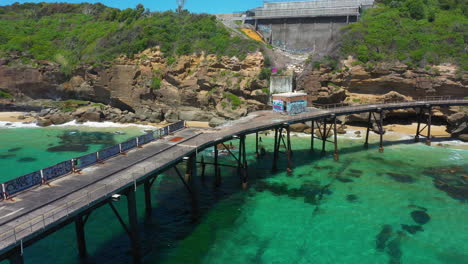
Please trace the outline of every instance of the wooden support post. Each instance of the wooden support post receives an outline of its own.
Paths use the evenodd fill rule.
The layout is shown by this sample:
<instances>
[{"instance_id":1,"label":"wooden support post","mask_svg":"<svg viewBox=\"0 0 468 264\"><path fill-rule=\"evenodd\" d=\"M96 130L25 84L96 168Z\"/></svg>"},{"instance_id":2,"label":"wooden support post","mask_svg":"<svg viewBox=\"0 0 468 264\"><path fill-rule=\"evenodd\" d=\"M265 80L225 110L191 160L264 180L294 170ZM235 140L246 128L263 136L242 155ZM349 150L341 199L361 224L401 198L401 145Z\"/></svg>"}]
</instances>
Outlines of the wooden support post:
<instances>
[{"instance_id":1,"label":"wooden support post","mask_svg":"<svg viewBox=\"0 0 468 264\"><path fill-rule=\"evenodd\" d=\"M145 208L146 216L149 217L150 217L152 213L152 209L151 192L151 184L150 179L148 179L144 182L144 186L145 204Z\"/></svg>"},{"instance_id":2,"label":"wooden support post","mask_svg":"<svg viewBox=\"0 0 468 264\"><path fill-rule=\"evenodd\" d=\"M256 145L255 143L256 149L256 158L259 158L260 157L259 152L259 134L260 133L256 132Z\"/></svg>"},{"instance_id":3,"label":"wooden support post","mask_svg":"<svg viewBox=\"0 0 468 264\"><path fill-rule=\"evenodd\" d=\"M190 175L189 180L187 183L190 187L191 192L190 190L192 209L192 221L196 221L198 218L198 198L196 193L195 188L194 180L196 179L197 175L196 154L195 153L190 156L190 157L188 161L187 167L190 168L189 175Z\"/></svg>"},{"instance_id":4,"label":"wooden support post","mask_svg":"<svg viewBox=\"0 0 468 264\"><path fill-rule=\"evenodd\" d=\"M133 263L136 264L141 264L140 243L138 228L138 223L137 210L135 190L134 187L130 187L126 194L127 198L128 213L129 221L129 231L132 245L132 249Z\"/></svg>"},{"instance_id":5,"label":"wooden support post","mask_svg":"<svg viewBox=\"0 0 468 264\"><path fill-rule=\"evenodd\" d=\"M314 135L315 127L315 121L312 121L311 132L312 130L311 135L311 150L313 153L314 149L314 143L315 133Z\"/></svg>"},{"instance_id":6,"label":"wooden support post","mask_svg":"<svg viewBox=\"0 0 468 264\"><path fill-rule=\"evenodd\" d=\"M205 180L205 175L206 165L204 160L204 156L202 154L201 161L201 178L204 183Z\"/></svg>"},{"instance_id":7,"label":"wooden support post","mask_svg":"<svg viewBox=\"0 0 468 264\"><path fill-rule=\"evenodd\" d=\"M323 157L326 153L326 149L325 151L326 145L327 135L327 131L326 127L327 125L326 118L323 119L323 124L322 141L322 151L321 153Z\"/></svg>"},{"instance_id":8,"label":"wooden support post","mask_svg":"<svg viewBox=\"0 0 468 264\"><path fill-rule=\"evenodd\" d=\"M85 231L84 229L85 223L82 216L80 215L76 217L75 222L75 226L77 241L78 250L79 256L81 259L85 259L87 256L87 252L85 236Z\"/></svg>"},{"instance_id":9,"label":"wooden support post","mask_svg":"<svg viewBox=\"0 0 468 264\"><path fill-rule=\"evenodd\" d=\"M420 132L421 121L423 113L423 108L420 108L419 113L417 115L417 126L415 138L415 142L419 142L420 133L421 131Z\"/></svg>"},{"instance_id":10,"label":"wooden support post","mask_svg":"<svg viewBox=\"0 0 468 264\"><path fill-rule=\"evenodd\" d=\"M242 135L240 139L240 141L242 152L242 174L241 172L242 178L242 185L243 189L247 189L248 185L248 168L246 152L246 147L245 142L246 136L244 135Z\"/></svg>"},{"instance_id":11,"label":"wooden support post","mask_svg":"<svg viewBox=\"0 0 468 264\"><path fill-rule=\"evenodd\" d=\"M334 139L334 159L335 161L339 161L338 143L337 138L337 126L336 115L333 119Z\"/></svg>"},{"instance_id":12,"label":"wooden support post","mask_svg":"<svg viewBox=\"0 0 468 264\"><path fill-rule=\"evenodd\" d=\"M216 144L214 147L214 164L215 176L214 185L215 187L219 187L221 184L221 179L220 172L218 164L218 148Z\"/></svg>"},{"instance_id":13,"label":"wooden support post","mask_svg":"<svg viewBox=\"0 0 468 264\"><path fill-rule=\"evenodd\" d=\"M383 141L383 136L384 132L383 125L383 113L381 109L379 112L379 131L380 137L379 152L384 152Z\"/></svg>"},{"instance_id":14,"label":"wooden support post","mask_svg":"<svg viewBox=\"0 0 468 264\"><path fill-rule=\"evenodd\" d=\"M238 151L237 164L238 175L242 181L242 175L243 169L242 171L243 165L243 136L240 136L239 141Z\"/></svg>"},{"instance_id":15,"label":"wooden support post","mask_svg":"<svg viewBox=\"0 0 468 264\"><path fill-rule=\"evenodd\" d=\"M287 134L287 156L288 164L287 171L288 173L292 173L293 168L292 167L292 158L291 141L290 132L291 130L289 124L286 128Z\"/></svg>"},{"instance_id":16,"label":"wooden support post","mask_svg":"<svg viewBox=\"0 0 468 264\"><path fill-rule=\"evenodd\" d=\"M426 144L430 146L431 144L431 130L432 114L431 108L432 107L428 106L428 112L427 127L428 131L427 132Z\"/></svg>"},{"instance_id":17,"label":"wooden support post","mask_svg":"<svg viewBox=\"0 0 468 264\"><path fill-rule=\"evenodd\" d=\"M365 148L368 148L369 136L370 131L371 127L371 122L372 112L369 112L368 120L367 125L366 136L365 141L365 145L364 143Z\"/></svg>"},{"instance_id":18,"label":"wooden support post","mask_svg":"<svg viewBox=\"0 0 468 264\"><path fill-rule=\"evenodd\" d=\"M275 128L274 148L274 153L272 167L272 171L273 173L277 172L277 161L278 153L277 146L279 141L278 136L278 128Z\"/></svg>"},{"instance_id":19,"label":"wooden support post","mask_svg":"<svg viewBox=\"0 0 468 264\"><path fill-rule=\"evenodd\" d=\"M8 259L10 264L24 264L24 260L22 252L22 248L21 247L17 247L12 250L12 254L10 255Z\"/></svg>"}]
</instances>

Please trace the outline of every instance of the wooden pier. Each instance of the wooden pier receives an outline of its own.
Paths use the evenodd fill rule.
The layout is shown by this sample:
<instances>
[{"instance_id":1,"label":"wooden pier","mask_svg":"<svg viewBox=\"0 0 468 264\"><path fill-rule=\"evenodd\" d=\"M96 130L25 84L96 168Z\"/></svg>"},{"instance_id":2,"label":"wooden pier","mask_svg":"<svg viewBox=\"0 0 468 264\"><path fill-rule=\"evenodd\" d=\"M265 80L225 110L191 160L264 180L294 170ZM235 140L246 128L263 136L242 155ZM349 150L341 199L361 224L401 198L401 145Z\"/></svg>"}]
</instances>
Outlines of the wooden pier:
<instances>
[{"instance_id":1,"label":"wooden pier","mask_svg":"<svg viewBox=\"0 0 468 264\"><path fill-rule=\"evenodd\" d=\"M320 128L321 132L317 137L312 132L310 149L314 150L314 139L322 141L321 152L325 152L326 143L334 143L334 159L339 160L339 151L337 135L337 117L350 114L369 113L367 130L364 145L367 146L371 127L377 128L376 132L380 135L379 146L380 152L384 151L383 111L413 108L418 110L418 127L414 138L418 141L425 129L427 143L431 138L431 115L433 107L443 107L468 105L468 100L435 100L339 107L326 109L311 109L307 112L294 116L279 115L268 111L256 112L224 128L209 130L187 128L165 138L149 143L141 149L134 149L123 155L108 160L104 163L84 169L81 174L64 176L52 182L51 186L44 186L23 192L14 197L14 201L2 201L2 215L0 215L0 260L9 259L12 264L24 263L22 255L28 246L69 224L74 223L76 231L77 253L82 259L87 257L85 226L91 212L97 208L107 205L111 207L119 221L130 238L133 257L133 263L141 263L141 255L135 192L138 185L144 185L145 197L145 209L147 216L151 218L151 186L158 175L170 169L174 169L190 195L194 219L198 216L198 203L196 193L191 182L197 178L197 164L202 164L201 178L204 178L204 166L213 166L215 175L215 187L222 184L218 146L232 140L238 140L238 156L231 152L229 147L225 146L231 157L236 161L240 186L247 188L249 176L247 172L248 166L246 155L246 135L256 135L256 155L260 156L258 132L274 129L275 139L272 166L272 171L277 171L281 145L286 151L288 172L293 170L293 154L290 135L290 126L297 123L312 122L312 128ZM127 226L113 204L122 195L126 196L129 221ZM210 163L203 161L197 162L197 156L200 151L214 147L214 161ZM186 170L184 175L175 165L185 163ZM333 140L329 140L328 135L333 131ZM176 141L170 141L175 137L183 139Z\"/></svg>"}]
</instances>

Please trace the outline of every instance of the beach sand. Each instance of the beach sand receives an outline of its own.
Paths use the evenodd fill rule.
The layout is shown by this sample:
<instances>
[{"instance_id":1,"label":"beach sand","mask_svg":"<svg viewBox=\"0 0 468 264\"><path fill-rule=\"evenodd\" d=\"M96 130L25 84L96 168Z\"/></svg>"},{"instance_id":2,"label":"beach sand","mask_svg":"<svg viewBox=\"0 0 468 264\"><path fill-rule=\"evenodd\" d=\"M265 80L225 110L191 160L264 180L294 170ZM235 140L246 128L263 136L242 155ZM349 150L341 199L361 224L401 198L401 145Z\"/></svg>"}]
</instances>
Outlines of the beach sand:
<instances>
[{"instance_id":1,"label":"beach sand","mask_svg":"<svg viewBox=\"0 0 468 264\"><path fill-rule=\"evenodd\" d=\"M28 113L22 112L0 112L0 121L11 122L30 122L36 120L32 117L27 117L24 119L19 119L20 116L23 116Z\"/></svg>"}]
</instances>

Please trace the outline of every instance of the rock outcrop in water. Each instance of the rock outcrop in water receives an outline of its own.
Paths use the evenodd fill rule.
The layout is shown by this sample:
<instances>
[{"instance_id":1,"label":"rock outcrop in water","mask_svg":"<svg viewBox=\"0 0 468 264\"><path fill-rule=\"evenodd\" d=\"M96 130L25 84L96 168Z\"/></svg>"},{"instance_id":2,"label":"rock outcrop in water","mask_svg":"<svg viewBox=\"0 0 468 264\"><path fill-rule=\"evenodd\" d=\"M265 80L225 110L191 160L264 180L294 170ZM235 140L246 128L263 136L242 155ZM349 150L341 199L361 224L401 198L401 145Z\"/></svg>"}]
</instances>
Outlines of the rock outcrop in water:
<instances>
[{"instance_id":1,"label":"rock outcrop in water","mask_svg":"<svg viewBox=\"0 0 468 264\"><path fill-rule=\"evenodd\" d=\"M430 219L430 216L424 211L420 210L416 210L416 211L411 212L411 216L415 222L422 225L428 223Z\"/></svg>"},{"instance_id":2,"label":"rock outcrop in water","mask_svg":"<svg viewBox=\"0 0 468 264\"><path fill-rule=\"evenodd\" d=\"M379 251L383 251L385 248L389 239L390 239L393 233L393 230L391 226L389 225L383 225L380 232L379 233L376 237L376 249Z\"/></svg>"},{"instance_id":3,"label":"rock outcrop in water","mask_svg":"<svg viewBox=\"0 0 468 264\"><path fill-rule=\"evenodd\" d=\"M445 192L450 196L455 199L462 201L468 201L468 167L460 167L454 166L452 167L442 167L430 168L424 171L424 175L425 174L433 178L433 182L435 187Z\"/></svg>"}]
</instances>

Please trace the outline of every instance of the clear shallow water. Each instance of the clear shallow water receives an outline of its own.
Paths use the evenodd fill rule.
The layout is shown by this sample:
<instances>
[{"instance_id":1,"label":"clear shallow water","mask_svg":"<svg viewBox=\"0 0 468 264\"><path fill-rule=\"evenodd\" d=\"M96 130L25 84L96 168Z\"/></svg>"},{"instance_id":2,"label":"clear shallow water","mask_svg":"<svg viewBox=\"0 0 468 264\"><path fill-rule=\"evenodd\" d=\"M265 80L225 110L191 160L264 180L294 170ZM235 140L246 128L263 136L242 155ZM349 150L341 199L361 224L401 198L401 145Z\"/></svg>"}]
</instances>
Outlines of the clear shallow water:
<instances>
[{"instance_id":1,"label":"clear shallow water","mask_svg":"<svg viewBox=\"0 0 468 264\"><path fill-rule=\"evenodd\" d=\"M101 127L66 126L67 127L27 128L0 128L0 182L12 179L20 176L55 164L71 158L94 152L98 150L124 141L132 137L143 134L142 128L136 127L105 128Z\"/></svg>"},{"instance_id":2,"label":"clear shallow water","mask_svg":"<svg viewBox=\"0 0 468 264\"><path fill-rule=\"evenodd\" d=\"M451 197L434 186L432 179L427 172L438 170L439 167L456 169L460 175L466 175L468 170L468 151L413 144L386 145L385 153L380 154L374 145L368 150L362 149L362 140L340 139L341 153L339 162L335 162L331 156L321 157L317 150L315 154L309 153L309 138L293 137L294 171L291 177L285 173L286 160L280 155L280 173L270 175L271 153L259 160L254 158L252 148L248 148L250 185L249 191L242 191L234 169L222 169L223 183L221 190L212 190L213 169L208 165L205 182L198 180L195 184L200 197L202 217L198 223L190 223L190 201L179 180L170 172L160 177L153 187L153 216L150 220L144 217L144 205L143 191L139 187L138 196L141 236L145 256L144 263L435 263L468 263L466 224L468 217L467 204ZM107 205L93 212L86 227L88 249L91 255L86 263L131 263L129 240ZM70 225L25 250L26 263L78 263L74 227ZM431 217L428 223L419 226L411 216L412 211L425 211ZM376 241L384 225L390 226L391 230L385 238L384 248L380 251L376 249ZM422 227L424 231L411 234L402 228L402 224ZM126 220L126 201L115 203ZM271 138L262 137L267 151L271 151L273 143ZM233 161L225 157L222 162L228 163ZM210 159L210 152L205 152L206 160ZM248 142L253 143L253 138L248 138Z\"/></svg>"}]
</instances>

